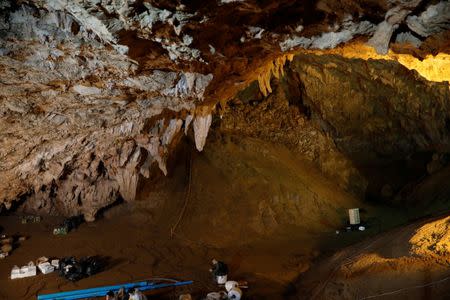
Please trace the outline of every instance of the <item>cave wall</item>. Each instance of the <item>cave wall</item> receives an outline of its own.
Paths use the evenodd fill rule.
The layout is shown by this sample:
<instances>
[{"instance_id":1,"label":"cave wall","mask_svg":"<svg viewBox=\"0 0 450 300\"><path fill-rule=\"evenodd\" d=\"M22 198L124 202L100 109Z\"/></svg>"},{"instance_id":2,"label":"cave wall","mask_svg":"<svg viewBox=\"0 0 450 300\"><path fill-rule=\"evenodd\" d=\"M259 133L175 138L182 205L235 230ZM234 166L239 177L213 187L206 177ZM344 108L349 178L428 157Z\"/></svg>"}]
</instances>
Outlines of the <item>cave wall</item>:
<instances>
[{"instance_id":1,"label":"cave wall","mask_svg":"<svg viewBox=\"0 0 450 300\"><path fill-rule=\"evenodd\" d=\"M399 157L419 151L449 151L449 102L450 90L447 82L439 83L429 82L416 73L408 70L396 62L373 60L345 60L332 56L297 56L291 66L297 75L302 86L305 104L311 108L312 119L326 131L330 133L340 149L357 160L377 159L384 156Z\"/></svg>"},{"instance_id":2,"label":"cave wall","mask_svg":"<svg viewBox=\"0 0 450 300\"><path fill-rule=\"evenodd\" d=\"M425 166L432 159L430 153L449 153L449 101L450 91L448 83L431 82L397 62L385 60L368 60L345 58L335 55L298 54L284 69L285 76L278 80L274 78L271 83L273 92L265 98L255 82L228 104L220 121L220 130L229 133L255 137L287 146L299 156L315 163L321 171L349 191L362 198L367 196L368 188L376 189L375 194L381 198L383 186L386 193L393 194L410 180L427 174ZM381 177L374 188L368 184L375 184L375 176Z\"/></svg>"}]
</instances>

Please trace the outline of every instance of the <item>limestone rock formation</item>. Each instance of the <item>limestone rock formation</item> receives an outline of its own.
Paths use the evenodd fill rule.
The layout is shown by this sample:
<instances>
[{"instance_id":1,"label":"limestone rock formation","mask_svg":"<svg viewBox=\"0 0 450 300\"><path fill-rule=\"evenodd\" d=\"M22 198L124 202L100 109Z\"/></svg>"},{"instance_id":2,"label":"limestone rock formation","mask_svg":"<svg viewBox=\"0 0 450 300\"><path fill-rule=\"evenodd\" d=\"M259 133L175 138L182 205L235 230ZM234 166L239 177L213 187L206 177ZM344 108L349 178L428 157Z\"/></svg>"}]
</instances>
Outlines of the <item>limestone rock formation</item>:
<instances>
[{"instance_id":1,"label":"limestone rock formation","mask_svg":"<svg viewBox=\"0 0 450 300\"><path fill-rule=\"evenodd\" d=\"M1 57L2 100L1 180L0 187L2 201L10 202L21 196L27 197L24 209L36 212L71 215L83 213L87 220L92 220L99 209L115 202L119 195L127 201L132 201L135 196L139 173L147 174L153 162L157 162L161 170L167 174L165 160L176 135L181 132L186 112L195 110L195 101L201 102L206 88L213 76L190 72L153 71L136 75L137 63L112 49L96 44L95 40L86 43L84 35L72 35L71 27L77 19L62 13L39 11L42 15L38 19L31 8L25 7L21 10L10 15L10 27L1 43L2 50L8 54ZM99 31L93 31L104 40L112 41ZM85 24L86 30L98 23L92 21ZM23 40L14 40L19 35Z\"/></svg>"},{"instance_id":2,"label":"limestone rock formation","mask_svg":"<svg viewBox=\"0 0 450 300\"><path fill-rule=\"evenodd\" d=\"M265 97L272 93L271 80L283 76L285 66L297 54L306 53L304 49L330 49L357 38L365 40L375 32L374 41L380 37L382 52L386 52L392 32L398 24L406 25L416 34L422 36L418 51L429 51L430 39L448 30L448 2L431 5L417 1L320 1L316 3L291 0L275 1L208 1L200 5L198 1L97 1L62 0L16 1L0 0L0 200L8 209L14 201L23 200L22 208L33 212L69 215L84 214L87 220L93 220L98 210L113 203L119 198L129 201L134 199L140 176L149 177L153 166L158 166L162 173L167 174L167 160L183 133L187 134L192 122L196 148L201 151L204 147L216 107L220 109L241 90L257 79ZM372 152L381 153L407 152L413 147L427 148L437 142L447 144L446 134L448 85L432 85L386 61L371 63L367 70L364 62L351 64L354 71L337 59L321 58L319 64L304 58L303 66L295 60L293 64L304 87L304 97L313 108L321 129L320 136L334 153L347 152L350 144L358 151L373 146ZM336 96L336 79L349 76L349 89ZM376 139L380 130L392 132L388 141ZM379 110L384 110L385 115L400 120L390 124L391 120L380 118ZM393 97L380 94L375 83L383 86ZM410 134L405 140L396 140L400 131ZM393 76L384 72L384 68L394 68ZM416 6L422 10L407 18ZM375 24L387 22L387 31ZM416 134L419 126L425 127L424 134ZM396 79L396 74L407 76L407 80ZM337 115L341 108L350 114ZM361 125L350 129L348 122ZM388 148L380 143L393 142ZM361 78L368 79L369 83L360 83Z\"/></svg>"},{"instance_id":3,"label":"limestone rock formation","mask_svg":"<svg viewBox=\"0 0 450 300\"><path fill-rule=\"evenodd\" d=\"M443 1L434 5L430 5L427 9L417 16L409 16L407 19L407 24L410 29L414 32L418 34L423 37L427 37L433 34L441 32L450 28L450 1Z\"/></svg>"},{"instance_id":4,"label":"limestone rock formation","mask_svg":"<svg viewBox=\"0 0 450 300\"><path fill-rule=\"evenodd\" d=\"M407 1L403 1L391 1L390 5L395 5L389 10L388 10L385 16L385 20L379 24L373 36L368 43L376 49L378 53L383 54L387 54L388 52L390 39L394 32L394 30L398 28L399 24L405 20L405 19L413 10L416 7L420 4L421 0Z\"/></svg>"}]
</instances>

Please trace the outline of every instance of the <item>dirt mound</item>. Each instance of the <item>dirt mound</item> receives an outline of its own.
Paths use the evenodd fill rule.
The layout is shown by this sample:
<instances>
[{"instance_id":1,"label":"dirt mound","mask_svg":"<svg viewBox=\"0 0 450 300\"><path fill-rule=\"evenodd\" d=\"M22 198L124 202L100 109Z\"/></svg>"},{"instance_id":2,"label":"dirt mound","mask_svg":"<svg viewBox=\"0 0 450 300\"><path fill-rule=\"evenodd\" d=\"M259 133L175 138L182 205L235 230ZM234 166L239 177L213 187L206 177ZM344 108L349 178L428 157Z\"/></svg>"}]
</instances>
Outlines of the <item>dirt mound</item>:
<instances>
[{"instance_id":1,"label":"dirt mound","mask_svg":"<svg viewBox=\"0 0 450 300\"><path fill-rule=\"evenodd\" d=\"M448 268L448 233L449 217L438 220L420 221L385 233L375 238L372 238L343 250L315 265L314 270L302 275L297 285L297 289L308 299L432 299L448 299L450 275Z\"/></svg>"},{"instance_id":2,"label":"dirt mound","mask_svg":"<svg viewBox=\"0 0 450 300\"><path fill-rule=\"evenodd\" d=\"M171 199L155 210L157 225L169 227L176 223L176 216L182 215L177 231L187 238L199 240L216 245L231 245L243 244L270 236L277 239L308 236L324 232L331 232L340 227L347 216L347 209L359 205L357 200L327 179L309 162L300 159L283 146L251 138L242 139L232 135L209 142L204 153L193 153L189 199L186 205L186 195L178 194L178 199ZM150 199L154 190L138 195L139 200ZM175 189L180 190L181 183ZM177 180L183 182L183 177ZM187 208L182 211L183 205Z\"/></svg>"}]
</instances>

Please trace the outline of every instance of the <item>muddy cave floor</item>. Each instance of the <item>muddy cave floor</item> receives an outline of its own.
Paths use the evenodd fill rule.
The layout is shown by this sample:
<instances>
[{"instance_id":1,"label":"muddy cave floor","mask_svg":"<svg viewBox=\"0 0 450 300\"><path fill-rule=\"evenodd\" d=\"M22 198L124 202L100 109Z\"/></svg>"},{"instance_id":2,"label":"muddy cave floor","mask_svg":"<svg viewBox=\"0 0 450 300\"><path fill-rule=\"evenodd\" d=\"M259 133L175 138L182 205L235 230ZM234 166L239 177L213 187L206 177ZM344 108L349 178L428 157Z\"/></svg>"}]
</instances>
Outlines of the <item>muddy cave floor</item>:
<instances>
[{"instance_id":1,"label":"muddy cave floor","mask_svg":"<svg viewBox=\"0 0 450 300\"><path fill-rule=\"evenodd\" d=\"M239 280L247 280L250 286L249 290L244 290L246 299L310 299L302 296L302 290L293 288L297 277L308 269L310 254L305 252L314 242L299 238L288 241L262 241L243 246L218 248L195 241L184 240L181 236L170 240L170 233L152 226L145 226L130 214L109 219L103 219L91 224L84 224L66 236L52 236L51 229L62 220L58 218L46 218L39 224L22 224L17 216L1 217L0 224L5 228L6 233L26 233L30 238L19 246L11 256L0 263L0 299L36 299L37 294L62 291L128 282L157 277L174 278L181 280L194 280L194 285L163 290L151 295L150 299L178 299L178 295L189 292L198 299L208 291L218 290L217 286L213 283L207 270L210 257L214 257L222 259L229 263L231 278ZM111 258L105 271L75 283L70 282L54 273L24 279L12 280L8 278L12 266L23 264L43 255L53 257L98 255ZM365 239L362 243L345 249L343 257L353 255L359 250L372 246L392 257L403 256L407 239L415 230L428 221L423 220L404 228L395 229L378 237L374 246L372 240L362 233L352 233L350 238L340 236L338 239L328 233L318 238L333 240L333 250L347 244L356 235L358 239ZM328 262L318 270L316 277L303 288L311 290L325 282L338 261ZM447 299L442 286L437 286L441 289L435 298L421 297L417 299ZM406 293L386 299L409 299ZM396 280L406 286L411 285L399 276ZM338 294L334 299L352 299ZM432 279L429 274L422 283ZM315 268L315 264L311 264L311 271ZM318 257L315 261L320 261L323 257ZM443 274L435 275L439 279ZM427 291L418 291L427 295Z\"/></svg>"},{"instance_id":2,"label":"muddy cave floor","mask_svg":"<svg viewBox=\"0 0 450 300\"><path fill-rule=\"evenodd\" d=\"M272 210L273 218L268 218L264 212L258 216L251 215L257 209L248 204L236 205L235 198L240 197L252 203L251 195L259 199L265 197L251 189L262 190L256 183L243 178L258 177L273 182L267 174L285 171L285 166L298 170L300 182L304 172L311 181L320 179L305 162L291 160L283 149L264 147L265 155L256 155L253 161L246 156L247 145L226 145L221 148L236 155L232 156L206 150L204 154L195 156L192 179L196 185L175 235L172 239L169 231L176 222L184 203L186 166L177 167L171 177L152 183L151 188L143 187L135 202L116 206L108 210L95 222L82 224L79 228L65 236L52 236L52 229L63 220L58 217L46 217L38 224L22 224L18 213L0 217L0 225L6 234L22 234L30 237L0 263L0 299L35 299L37 294L128 282L157 277L194 281L194 285L161 291L152 299L177 299L181 293L191 293L197 300L208 292L220 290L212 281L208 271L210 259L216 258L229 263L231 279L248 281L250 288L244 291L246 299L311 299L313 294L318 299L355 299L355 294L345 292L338 280L330 280L330 275L346 258L374 252L386 258L410 257L408 241L415 231L431 219L411 221L419 213L397 208L357 203L336 192L332 200L343 207L328 207L325 202L320 203L329 210L315 214L314 207L301 207L305 210L311 209L313 218L299 220L305 226L295 225L282 219L290 219L289 214L275 205ZM11 281L9 276L12 266L24 264L41 256L53 257L78 256L100 255L109 259L108 267L102 272L72 284L55 273ZM433 263L427 263L423 266L407 268L407 263L400 268L400 275L388 270L386 275L363 273L360 282L352 282L348 288L361 289L359 300L375 292L383 292L415 283L422 284L449 276L449 270ZM363 207L362 218L372 222L367 231L336 234L335 230L342 226L346 217L345 209L352 205ZM445 283L388 296L381 299L447 299L449 288ZM335 190L332 184L317 182L310 186L313 190L319 186L319 197ZM237 184L233 184L227 176L239 176L221 169L227 163L233 168L239 169L242 178L236 178ZM281 176L285 189L292 189ZM392 283L384 289L383 279ZM320 295L315 294L318 288L325 291ZM272 219L280 220L277 224L271 224ZM425 279L421 270L428 270ZM261 193L271 194L268 188ZM272 159L276 161L277 167L271 164ZM256 140L251 146L260 146ZM285 210L294 209L288 206Z\"/></svg>"}]
</instances>

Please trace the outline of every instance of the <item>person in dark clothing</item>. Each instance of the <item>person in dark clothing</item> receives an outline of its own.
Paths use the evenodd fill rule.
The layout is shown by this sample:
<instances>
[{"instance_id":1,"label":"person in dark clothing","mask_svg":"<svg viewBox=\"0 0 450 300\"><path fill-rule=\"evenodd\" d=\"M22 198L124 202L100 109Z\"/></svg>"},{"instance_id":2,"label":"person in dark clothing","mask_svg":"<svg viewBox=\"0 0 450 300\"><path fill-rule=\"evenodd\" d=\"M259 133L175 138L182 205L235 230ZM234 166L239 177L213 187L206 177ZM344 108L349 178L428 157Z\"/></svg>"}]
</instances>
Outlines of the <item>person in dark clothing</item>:
<instances>
[{"instance_id":1,"label":"person in dark clothing","mask_svg":"<svg viewBox=\"0 0 450 300\"><path fill-rule=\"evenodd\" d=\"M213 266L210 270L215 279L218 276L224 276L228 274L228 267L224 262L218 261L215 259L213 259L212 262L212 266Z\"/></svg>"},{"instance_id":2,"label":"person in dark clothing","mask_svg":"<svg viewBox=\"0 0 450 300\"><path fill-rule=\"evenodd\" d=\"M117 300L117 299L113 291L109 291L106 295L106 300Z\"/></svg>"}]
</instances>

